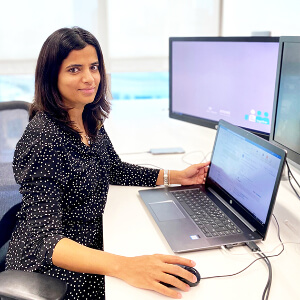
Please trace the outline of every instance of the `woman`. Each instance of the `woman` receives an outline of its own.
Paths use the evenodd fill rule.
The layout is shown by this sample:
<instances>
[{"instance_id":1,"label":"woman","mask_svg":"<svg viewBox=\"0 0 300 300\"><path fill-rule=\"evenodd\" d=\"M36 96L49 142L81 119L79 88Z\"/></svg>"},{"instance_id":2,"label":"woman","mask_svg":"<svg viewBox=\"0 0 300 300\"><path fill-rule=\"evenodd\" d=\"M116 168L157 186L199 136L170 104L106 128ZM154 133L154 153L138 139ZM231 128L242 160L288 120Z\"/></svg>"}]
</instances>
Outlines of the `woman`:
<instances>
[{"instance_id":1,"label":"woman","mask_svg":"<svg viewBox=\"0 0 300 300\"><path fill-rule=\"evenodd\" d=\"M67 299L105 299L104 275L117 277L136 287L153 290L174 298L180 298L182 294L159 283L166 282L184 291L189 290L188 286L171 275L178 275L192 282L196 281L193 275L174 264L194 266L194 262L177 256L165 255L152 255L136 257L125 257L109 253L103 251L102 215L104 211L109 184L152 186L164 184L164 170L146 168L122 162L116 153L105 131L103 124L109 113L110 106L106 99L107 84L104 63L100 45L93 35L80 28L63 28L51 34L42 47L37 64L35 78L35 95L30 114L30 121L16 148L13 165L15 179L20 185L20 191L23 196L22 207L18 216L19 220L12 238L7 256L7 269L18 269L43 273L54 276L66 281L68 285ZM198 164L181 171L171 171L167 180L173 183L185 184L204 183L208 164Z\"/></svg>"}]
</instances>

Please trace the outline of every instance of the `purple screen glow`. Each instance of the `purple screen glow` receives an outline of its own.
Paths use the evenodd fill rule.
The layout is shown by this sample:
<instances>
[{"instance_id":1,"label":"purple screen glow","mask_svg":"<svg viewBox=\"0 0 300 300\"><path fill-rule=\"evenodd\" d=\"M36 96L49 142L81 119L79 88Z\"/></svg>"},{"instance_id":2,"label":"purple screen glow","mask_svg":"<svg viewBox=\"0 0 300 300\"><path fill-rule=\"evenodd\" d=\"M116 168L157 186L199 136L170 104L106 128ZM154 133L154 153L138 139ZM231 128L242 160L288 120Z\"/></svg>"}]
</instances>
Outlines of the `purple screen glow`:
<instances>
[{"instance_id":1,"label":"purple screen glow","mask_svg":"<svg viewBox=\"0 0 300 300\"><path fill-rule=\"evenodd\" d=\"M172 112L212 120L217 122L222 119L239 126L266 133L270 133L270 125L272 118L272 113L275 85L279 43L275 42L219 41L172 41Z\"/></svg>"}]
</instances>

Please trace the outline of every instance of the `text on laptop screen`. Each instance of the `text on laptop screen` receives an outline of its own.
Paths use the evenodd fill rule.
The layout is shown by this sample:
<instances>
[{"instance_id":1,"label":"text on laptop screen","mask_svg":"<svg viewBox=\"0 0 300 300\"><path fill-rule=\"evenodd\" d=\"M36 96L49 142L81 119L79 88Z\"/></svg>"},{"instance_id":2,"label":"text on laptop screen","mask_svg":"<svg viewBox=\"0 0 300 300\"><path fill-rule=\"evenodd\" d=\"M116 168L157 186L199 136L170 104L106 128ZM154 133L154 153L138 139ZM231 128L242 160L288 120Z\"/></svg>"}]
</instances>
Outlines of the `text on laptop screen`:
<instances>
[{"instance_id":1,"label":"text on laptop screen","mask_svg":"<svg viewBox=\"0 0 300 300\"><path fill-rule=\"evenodd\" d=\"M229 193L236 200L262 223L264 224L266 220L270 204L280 162L280 156L264 148L220 125L218 133L218 141L215 146L210 168L209 173L209 178L215 182Z\"/></svg>"},{"instance_id":2,"label":"text on laptop screen","mask_svg":"<svg viewBox=\"0 0 300 300\"><path fill-rule=\"evenodd\" d=\"M223 119L233 124L255 132L270 133L270 123L271 123L279 45L278 41L268 42L264 41L245 41L236 39L237 40L218 40L172 41L172 59L170 63L172 68L170 91L171 108L170 113L175 118L187 120L192 119L194 123L204 124L203 122L208 122L207 126L213 128L219 120Z\"/></svg>"}]
</instances>

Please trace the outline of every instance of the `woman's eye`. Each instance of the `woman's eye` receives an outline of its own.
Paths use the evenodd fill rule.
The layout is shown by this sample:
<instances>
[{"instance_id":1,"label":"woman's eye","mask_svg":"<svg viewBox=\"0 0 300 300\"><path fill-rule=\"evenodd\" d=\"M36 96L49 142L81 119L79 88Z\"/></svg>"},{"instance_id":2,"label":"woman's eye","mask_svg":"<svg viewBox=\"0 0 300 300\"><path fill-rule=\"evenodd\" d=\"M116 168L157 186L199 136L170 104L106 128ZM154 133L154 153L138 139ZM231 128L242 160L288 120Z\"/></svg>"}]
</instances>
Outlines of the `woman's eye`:
<instances>
[{"instance_id":1,"label":"woman's eye","mask_svg":"<svg viewBox=\"0 0 300 300\"><path fill-rule=\"evenodd\" d=\"M68 71L71 73L75 73L79 71L80 70L76 67L72 68L71 67Z\"/></svg>"},{"instance_id":2,"label":"woman's eye","mask_svg":"<svg viewBox=\"0 0 300 300\"><path fill-rule=\"evenodd\" d=\"M97 65L93 65L90 67L92 68L90 69L95 71L99 69L99 66Z\"/></svg>"}]
</instances>

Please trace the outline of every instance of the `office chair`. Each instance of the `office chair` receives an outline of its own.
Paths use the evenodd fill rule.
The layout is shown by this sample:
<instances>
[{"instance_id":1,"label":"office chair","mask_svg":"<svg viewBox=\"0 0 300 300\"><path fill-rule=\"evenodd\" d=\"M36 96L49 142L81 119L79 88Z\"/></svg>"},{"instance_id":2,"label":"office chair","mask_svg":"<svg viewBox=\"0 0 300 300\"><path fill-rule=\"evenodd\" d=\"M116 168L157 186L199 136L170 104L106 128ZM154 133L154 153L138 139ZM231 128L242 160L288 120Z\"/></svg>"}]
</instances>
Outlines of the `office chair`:
<instances>
[{"instance_id":1,"label":"office chair","mask_svg":"<svg viewBox=\"0 0 300 300\"><path fill-rule=\"evenodd\" d=\"M29 272L13 270L4 271L5 258L9 242L17 220L16 214L20 210L22 197L19 191L19 186L14 179L12 169L12 163L0 163L0 234L0 299L3 300L13 299L24 300L58 300L63 298L67 290L67 286L66 283L58 279L47 275L34 272Z\"/></svg>"},{"instance_id":2,"label":"office chair","mask_svg":"<svg viewBox=\"0 0 300 300\"><path fill-rule=\"evenodd\" d=\"M9 101L7 102L0 102L0 163L7 162L12 162L15 148L18 141L22 135L28 123L29 115L29 111L30 103L25 101Z\"/></svg>"}]
</instances>

